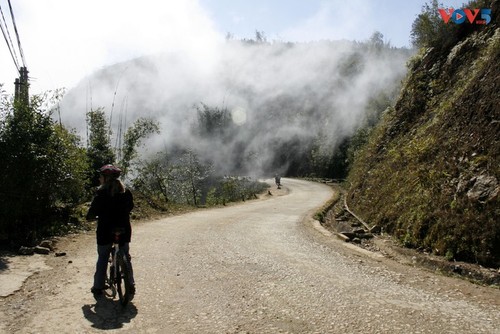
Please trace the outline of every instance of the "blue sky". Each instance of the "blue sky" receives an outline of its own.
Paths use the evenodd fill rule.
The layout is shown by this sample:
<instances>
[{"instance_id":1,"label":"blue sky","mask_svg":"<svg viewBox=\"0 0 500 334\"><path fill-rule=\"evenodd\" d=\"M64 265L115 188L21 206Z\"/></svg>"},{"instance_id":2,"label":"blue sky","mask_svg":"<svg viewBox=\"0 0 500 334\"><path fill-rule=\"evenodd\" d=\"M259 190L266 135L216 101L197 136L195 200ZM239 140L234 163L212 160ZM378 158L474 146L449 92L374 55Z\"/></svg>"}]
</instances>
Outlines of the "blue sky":
<instances>
[{"instance_id":1,"label":"blue sky","mask_svg":"<svg viewBox=\"0 0 500 334\"><path fill-rule=\"evenodd\" d=\"M412 23L421 10L424 0L353 0L349 1L333 0L143 0L84 0L17 0L11 1L31 79L32 91L37 92L63 87L70 88L86 76L103 67L140 56L161 52L176 52L188 55L201 55L207 62L216 52L218 43L223 43L227 33L231 33L236 38L254 38L256 30L264 32L269 41L276 40L298 42L341 39L361 41L367 40L375 31L382 32L386 41L397 47L410 46L409 39ZM18 75L4 39L0 43L0 82L9 93L14 89L12 83ZM462 8L462 1L444 0L444 7ZM7 0L0 0L0 5L10 24ZM10 25L11 36L15 36Z\"/></svg>"},{"instance_id":2,"label":"blue sky","mask_svg":"<svg viewBox=\"0 0 500 334\"><path fill-rule=\"evenodd\" d=\"M421 10L426 1L405 0L353 0L347 1L335 0L200 0L201 5L206 8L214 21L218 30L232 34L236 37L250 38L254 36L256 30L263 31L269 40L302 41L325 39L343 39L363 41L369 38L374 31L380 31L384 36L385 40L398 47L410 47L409 37L412 23ZM463 1L450 0L442 2L445 8L462 8Z\"/></svg>"}]
</instances>

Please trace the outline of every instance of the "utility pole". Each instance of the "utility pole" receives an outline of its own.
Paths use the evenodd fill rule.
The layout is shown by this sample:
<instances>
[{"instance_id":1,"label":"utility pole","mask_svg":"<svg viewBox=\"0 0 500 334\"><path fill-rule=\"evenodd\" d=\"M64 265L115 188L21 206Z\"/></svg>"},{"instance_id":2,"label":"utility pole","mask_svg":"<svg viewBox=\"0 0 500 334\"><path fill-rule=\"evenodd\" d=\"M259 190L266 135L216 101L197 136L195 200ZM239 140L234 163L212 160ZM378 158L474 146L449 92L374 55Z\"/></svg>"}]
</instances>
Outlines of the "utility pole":
<instances>
[{"instance_id":1,"label":"utility pole","mask_svg":"<svg viewBox=\"0 0 500 334\"><path fill-rule=\"evenodd\" d=\"M21 103L24 105L28 106L29 104L29 88L28 75L28 71L26 67L20 67L19 71L20 75L20 77L15 79L15 95L14 97L16 102Z\"/></svg>"}]
</instances>

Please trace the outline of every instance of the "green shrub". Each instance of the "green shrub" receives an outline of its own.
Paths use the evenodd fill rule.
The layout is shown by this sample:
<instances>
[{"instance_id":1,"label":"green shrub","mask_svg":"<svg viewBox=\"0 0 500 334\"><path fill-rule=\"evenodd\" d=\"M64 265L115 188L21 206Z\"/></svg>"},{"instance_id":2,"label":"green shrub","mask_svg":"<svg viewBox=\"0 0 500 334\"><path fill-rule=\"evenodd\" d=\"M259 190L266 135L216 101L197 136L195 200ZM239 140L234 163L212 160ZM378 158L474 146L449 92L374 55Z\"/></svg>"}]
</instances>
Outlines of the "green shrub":
<instances>
[{"instance_id":1,"label":"green shrub","mask_svg":"<svg viewBox=\"0 0 500 334\"><path fill-rule=\"evenodd\" d=\"M50 223L50 219L59 206L70 206L80 202L85 196L85 174L88 166L84 150L79 145L78 137L68 131L52 119L50 111L43 109L44 98L40 96L34 96L28 105L18 102L13 105L4 103L1 108L5 111L0 127L0 170L2 170L0 177L0 234L21 242L34 242Z\"/></svg>"}]
</instances>

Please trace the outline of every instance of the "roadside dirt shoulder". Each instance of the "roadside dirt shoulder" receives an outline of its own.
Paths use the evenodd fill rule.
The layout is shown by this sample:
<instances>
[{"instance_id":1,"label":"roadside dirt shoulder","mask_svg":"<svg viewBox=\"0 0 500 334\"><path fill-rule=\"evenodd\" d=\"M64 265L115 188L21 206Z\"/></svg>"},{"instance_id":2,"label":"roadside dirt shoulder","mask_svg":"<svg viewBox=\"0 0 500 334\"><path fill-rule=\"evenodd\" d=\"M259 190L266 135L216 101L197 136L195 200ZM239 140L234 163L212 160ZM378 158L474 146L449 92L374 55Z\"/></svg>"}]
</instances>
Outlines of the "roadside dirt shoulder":
<instances>
[{"instance_id":1,"label":"roadside dirt shoulder","mask_svg":"<svg viewBox=\"0 0 500 334\"><path fill-rule=\"evenodd\" d=\"M500 269L490 268L486 268L477 264L455 261L449 261L444 258L416 250L403 247L389 235L380 232L374 233L370 233L358 220L358 219L348 212L344 204L343 191L338 185L334 184L332 186L340 195L332 205L328 212L324 214L323 222L321 224L326 230L345 241L363 249L380 254L401 264L423 268L430 271L448 276L458 277L474 283L495 288L500 289ZM357 237L355 232L361 230L366 230L362 232L366 237ZM351 238L345 238L346 235L351 236Z\"/></svg>"}]
</instances>

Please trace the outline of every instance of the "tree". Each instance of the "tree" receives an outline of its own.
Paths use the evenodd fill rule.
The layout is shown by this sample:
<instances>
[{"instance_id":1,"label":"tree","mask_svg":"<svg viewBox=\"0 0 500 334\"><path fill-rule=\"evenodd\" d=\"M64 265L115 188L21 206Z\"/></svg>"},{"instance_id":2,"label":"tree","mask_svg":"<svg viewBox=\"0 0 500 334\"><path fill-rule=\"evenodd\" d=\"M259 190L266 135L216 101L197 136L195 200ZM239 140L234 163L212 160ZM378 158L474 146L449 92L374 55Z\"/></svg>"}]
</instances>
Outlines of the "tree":
<instances>
[{"instance_id":1,"label":"tree","mask_svg":"<svg viewBox=\"0 0 500 334\"><path fill-rule=\"evenodd\" d=\"M181 158L179 164L178 164L180 180L182 180L182 189L184 189L187 203L191 203L190 199L192 199L192 204L196 206L199 202L198 199L200 198L203 181L211 174L211 166L202 164L199 159L196 153L189 149Z\"/></svg>"},{"instance_id":2,"label":"tree","mask_svg":"<svg viewBox=\"0 0 500 334\"><path fill-rule=\"evenodd\" d=\"M51 223L49 218L57 206L78 203L84 193L85 172L88 168L84 152L78 145L78 138L53 121L50 112L41 107L44 101L40 96L34 96L28 105L18 101L11 105L3 105L1 109L6 112L0 126L0 168L1 172L0 177L0 234L7 235L12 239L25 242L32 242L43 232L45 227Z\"/></svg>"},{"instance_id":3,"label":"tree","mask_svg":"<svg viewBox=\"0 0 500 334\"><path fill-rule=\"evenodd\" d=\"M139 164L137 176L133 181L134 188L142 192L146 195L155 199L161 199L168 203L171 197L175 198L175 193L173 193L176 188L175 179L173 173L173 166L171 165L167 155L159 153L157 155L147 161L143 161Z\"/></svg>"},{"instance_id":4,"label":"tree","mask_svg":"<svg viewBox=\"0 0 500 334\"><path fill-rule=\"evenodd\" d=\"M384 47L384 42L383 37L384 37L382 33L378 31L375 31L372 35L369 40L369 45L376 50L379 51Z\"/></svg>"},{"instance_id":5,"label":"tree","mask_svg":"<svg viewBox=\"0 0 500 334\"><path fill-rule=\"evenodd\" d=\"M446 41L446 39L451 37L449 33L453 26L445 24L440 15L438 9L443 7L443 5L439 4L437 0L431 0L430 4L426 3L422 8L422 12L417 17L413 23L410 37L412 44L416 47L428 47L441 44Z\"/></svg>"},{"instance_id":6,"label":"tree","mask_svg":"<svg viewBox=\"0 0 500 334\"><path fill-rule=\"evenodd\" d=\"M52 188L53 194L59 201L75 204L81 203L86 197L85 189L88 185L89 181L87 177L89 168L89 162L87 158L86 151L82 146L80 138L75 134L69 131L64 127L59 124L54 124L54 147L56 151L53 154L54 163L58 166L57 173L53 176L59 181L54 183Z\"/></svg>"},{"instance_id":7,"label":"tree","mask_svg":"<svg viewBox=\"0 0 500 334\"><path fill-rule=\"evenodd\" d=\"M198 123L199 133L201 137L206 138L222 138L230 134L232 123L231 117L227 108L211 107L205 104L201 103L201 106L196 107L198 114Z\"/></svg>"},{"instance_id":8,"label":"tree","mask_svg":"<svg viewBox=\"0 0 500 334\"><path fill-rule=\"evenodd\" d=\"M87 114L87 124L89 131L87 154L91 168L89 178L93 187L99 185L98 176L95 171L106 164L113 164L115 160L115 155L112 149L108 132L108 125L103 108L97 108L99 109L89 111Z\"/></svg>"},{"instance_id":9,"label":"tree","mask_svg":"<svg viewBox=\"0 0 500 334\"><path fill-rule=\"evenodd\" d=\"M267 39L264 32L256 30L255 33L255 40L251 39L243 39L242 41L250 45L255 45L268 44Z\"/></svg>"},{"instance_id":10,"label":"tree","mask_svg":"<svg viewBox=\"0 0 500 334\"><path fill-rule=\"evenodd\" d=\"M205 180L210 176L212 171L210 166L201 163L197 155L193 151L189 150L171 158L164 153L160 153L147 161L141 163L138 169L139 173L134 179L133 183L136 188L146 194L157 199L163 199L167 202L171 200L177 203L185 203L198 206Z\"/></svg>"},{"instance_id":11,"label":"tree","mask_svg":"<svg viewBox=\"0 0 500 334\"><path fill-rule=\"evenodd\" d=\"M255 34L256 38L256 42L260 44L266 43L267 41L267 39L264 32L256 30Z\"/></svg>"},{"instance_id":12,"label":"tree","mask_svg":"<svg viewBox=\"0 0 500 334\"><path fill-rule=\"evenodd\" d=\"M123 170L123 174L126 175L128 170L130 166L131 161L137 156L137 147L140 143L140 141L150 135L155 133L159 133L159 127L158 123L150 119L140 118L134 122L134 123L127 131L125 135L123 148L122 149L123 157L120 163Z\"/></svg>"}]
</instances>

